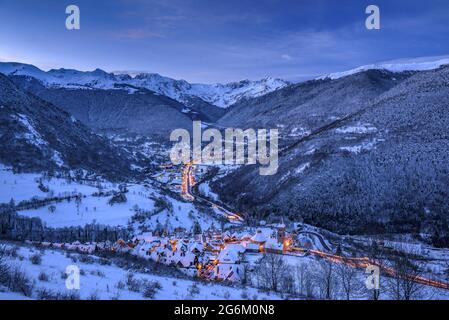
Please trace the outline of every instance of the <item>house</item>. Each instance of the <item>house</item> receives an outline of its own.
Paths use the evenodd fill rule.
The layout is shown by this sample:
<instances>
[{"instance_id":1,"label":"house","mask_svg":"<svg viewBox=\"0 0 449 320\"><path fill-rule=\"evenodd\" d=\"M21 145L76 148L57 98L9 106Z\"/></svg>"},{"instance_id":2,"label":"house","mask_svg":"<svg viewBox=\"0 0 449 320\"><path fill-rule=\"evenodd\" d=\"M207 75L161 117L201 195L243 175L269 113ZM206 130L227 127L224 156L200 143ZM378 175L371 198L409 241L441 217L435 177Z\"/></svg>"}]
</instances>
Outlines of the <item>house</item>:
<instances>
[{"instance_id":1,"label":"house","mask_svg":"<svg viewBox=\"0 0 449 320\"><path fill-rule=\"evenodd\" d=\"M267 237L264 234L261 229L258 229L253 237L251 237L250 241L253 241L251 242L256 243L262 245L267 241Z\"/></svg>"},{"instance_id":2,"label":"house","mask_svg":"<svg viewBox=\"0 0 449 320\"><path fill-rule=\"evenodd\" d=\"M150 258L151 250L153 249L153 245L154 244L145 242L138 245L134 248L133 253L138 256L141 257L148 259Z\"/></svg>"},{"instance_id":3,"label":"house","mask_svg":"<svg viewBox=\"0 0 449 320\"><path fill-rule=\"evenodd\" d=\"M184 236L187 232L186 228L181 227L177 227L174 229L174 233L177 238L181 238L184 237Z\"/></svg>"},{"instance_id":4,"label":"house","mask_svg":"<svg viewBox=\"0 0 449 320\"><path fill-rule=\"evenodd\" d=\"M218 281L240 282L243 276L244 270L243 266L239 264L219 264L214 267L213 274L214 279Z\"/></svg>"},{"instance_id":5,"label":"house","mask_svg":"<svg viewBox=\"0 0 449 320\"><path fill-rule=\"evenodd\" d=\"M247 252L257 253L261 252L261 245L258 245L260 244L249 242L251 243L246 243L246 247L245 248Z\"/></svg>"},{"instance_id":6,"label":"house","mask_svg":"<svg viewBox=\"0 0 449 320\"><path fill-rule=\"evenodd\" d=\"M242 255L245 251L245 249L242 245L238 244L229 244L220 252L217 258L219 264L236 264L240 263Z\"/></svg>"},{"instance_id":7,"label":"house","mask_svg":"<svg viewBox=\"0 0 449 320\"><path fill-rule=\"evenodd\" d=\"M189 251L195 254L201 254L204 250L204 245L201 244L197 242L194 242L190 244Z\"/></svg>"},{"instance_id":8,"label":"house","mask_svg":"<svg viewBox=\"0 0 449 320\"><path fill-rule=\"evenodd\" d=\"M269 253L282 254L283 252L284 247L283 243L278 241L278 239L270 238L268 238L264 245L264 248L265 252Z\"/></svg>"},{"instance_id":9,"label":"house","mask_svg":"<svg viewBox=\"0 0 449 320\"><path fill-rule=\"evenodd\" d=\"M187 252L179 261L183 268L196 268L196 266L198 263L198 259L196 255L190 252Z\"/></svg>"},{"instance_id":10,"label":"house","mask_svg":"<svg viewBox=\"0 0 449 320\"><path fill-rule=\"evenodd\" d=\"M95 244L86 244L82 245L79 245L77 248L78 251L82 253L84 253L91 254L95 252L96 246Z\"/></svg>"}]
</instances>

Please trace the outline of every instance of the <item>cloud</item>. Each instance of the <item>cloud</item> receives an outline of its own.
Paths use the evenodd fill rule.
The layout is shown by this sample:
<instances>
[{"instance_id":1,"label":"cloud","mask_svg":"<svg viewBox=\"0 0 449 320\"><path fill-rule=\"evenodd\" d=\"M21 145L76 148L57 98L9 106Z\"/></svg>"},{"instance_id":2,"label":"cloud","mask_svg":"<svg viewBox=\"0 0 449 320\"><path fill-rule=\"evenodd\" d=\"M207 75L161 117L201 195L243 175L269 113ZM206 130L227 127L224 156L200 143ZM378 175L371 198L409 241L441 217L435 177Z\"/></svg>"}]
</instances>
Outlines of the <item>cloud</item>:
<instances>
[{"instance_id":1,"label":"cloud","mask_svg":"<svg viewBox=\"0 0 449 320\"><path fill-rule=\"evenodd\" d=\"M282 54L281 57L283 60L290 61L292 58L290 55L286 54Z\"/></svg>"},{"instance_id":2,"label":"cloud","mask_svg":"<svg viewBox=\"0 0 449 320\"><path fill-rule=\"evenodd\" d=\"M164 38L164 35L158 32L150 31L143 29L128 29L124 30L121 30L117 32L114 33L114 36L119 39L132 40L139 40L153 38Z\"/></svg>"}]
</instances>

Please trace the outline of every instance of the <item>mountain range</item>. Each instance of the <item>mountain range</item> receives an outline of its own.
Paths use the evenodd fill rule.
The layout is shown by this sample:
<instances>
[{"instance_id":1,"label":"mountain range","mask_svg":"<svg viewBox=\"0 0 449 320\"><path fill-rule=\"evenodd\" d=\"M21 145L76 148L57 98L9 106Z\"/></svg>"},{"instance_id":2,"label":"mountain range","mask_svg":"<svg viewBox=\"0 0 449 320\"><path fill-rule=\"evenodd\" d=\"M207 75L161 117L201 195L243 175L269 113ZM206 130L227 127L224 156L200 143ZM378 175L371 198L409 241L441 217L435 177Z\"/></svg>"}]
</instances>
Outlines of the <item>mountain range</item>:
<instances>
[{"instance_id":1,"label":"mountain range","mask_svg":"<svg viewBox=\"0 0 449 320\"><path fill-rule=\"evenodd\" d=\"M396 232L424 234L444 235L444 243L449 243L449 200L449 66L442 66L434 70L393 72L382 69L370 69L334 79L327 77L290 86L261 97L235 104L218 122L221 126L266 127L278 127L282 138L279 159L279 169L276 175L264 177L258 174L258 168L251 166L243 166L213 183L212 189L241 212L247 212L257 220L277 216L295 219L301 217L309 223L342 233L383 233Z\"/></svg>"},{"instance_id":2,"label":"mountain range","mask_svg":"<svg viewBox=\"0 0 449 320\"><path fill-rule=\"evenodd\" d=\"M227 107L242 99L260 96L283 87L287 86L289 82L279 79L269 77L255 81L245 80L224 84L191 84L184 80L177 80L162 76L156 73L140 73L132 77L127 74L118 74L108 73L100 69L87 72L69 69L53 69L46 72L34 66L20 63L0 63L0 72L7 75L24 76L32 77L40 81L45 87L52 88L83 89L125 89L130 93L135 92L136 88L143 88L171 98L189 106L189 103L192 98L199 98L210 104L223 108Z\"/></svg>"},{"instance_id":3,"label":"mountain range","mask_svg":"<svg viewBox=\"0 0 449 320\"><path fill-rule=\"evenodd\" d=\"M130 132L149 136L160 135L168 139L167 133L174 128L191 127L191 119L200 119L216 127L259 128L278 128L280 133L279 171L275 176L259 176L258 166L243 166L213 180L210 187L224 202L245 213L249 222L282 216L297 221L300 216L308 223L342 233L387 233L391 232L433 234L440 244L449 244L449 70L447 58L370 65L296 84L267 78L258 82L247 81L224 85L191 85L184 81L146 74L135 76L113 74L98 70L87 72L59 69L46 72L32 66L14 63L1 63L0 71L8 76L0 76L1 134L2 147L1 162L21 167L30 162L32 169L56 168L60 165L97 171L111 175L131 172L130 165L139 161L141 157L124 146L118 147L99 135L104 130Z\"/></svg>"},{"instance_id":4,"label":"mountain range","mask_svg":"<svg viewBox=\"0 0 449 320\"><path fill-rule=\"evenodd\" d=\"M120 149L112 145L109 140L94 133L87 127L71 115L52 104L22 90L4 75L0 74L0 141L2 146L0 150L0 158L2 163L12 167L18 171L36 171L83 170L116 180L131 176L131 164L134 158L124 149Z\"/></svg>"}]
</instances>

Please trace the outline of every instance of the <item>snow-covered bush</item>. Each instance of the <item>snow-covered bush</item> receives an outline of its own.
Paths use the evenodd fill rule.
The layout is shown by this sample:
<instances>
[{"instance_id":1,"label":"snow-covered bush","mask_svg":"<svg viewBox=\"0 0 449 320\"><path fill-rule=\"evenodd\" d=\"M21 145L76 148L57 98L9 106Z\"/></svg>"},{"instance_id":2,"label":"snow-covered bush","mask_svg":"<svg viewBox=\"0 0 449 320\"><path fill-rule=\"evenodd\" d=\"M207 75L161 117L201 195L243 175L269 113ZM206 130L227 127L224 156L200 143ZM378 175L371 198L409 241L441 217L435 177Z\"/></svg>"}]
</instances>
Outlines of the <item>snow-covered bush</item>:
<instances>
[{"instance_id":1,"label":"snow-covered bush","mask_svg":"<svg viewBox=\"0 0 449 320\"><path fill-rule=\"evenodd\" d=\"M196 283L193 283L192 285L188 287L188 292L191 297L193 297L199 294L200 292L200 290Z\"/></svg>"},{"instance_id":2,"label":"snow-covered bush","mask_svg":"<svg viewBox=\"0 0 449 320\"><path fill-rule=\"evenodd\" d=\"M145 282L143 290L143 296L148 299L154 299L156 292L162 289L162 287L160 283L156 281L148 281L146 282Z\"/></svg>"},{"instance_id":3,"label":"snow-covered bush","mask_svg":"<svg viewBox=\"0 0 449 320\"><path fill-rule=\"evenodd\" d=\"M33 284L31 279L22 271L18 268L13 268L8 270L8 271L5 275L5 277L3 285L12 291L20 293L28 297L32 295L33 289Z\"/></svg>"},{"instance_id":4,"label":"snow-covered bush","mask_svg":"<svg viewBox=\"0 0 449 320\"><path fill-rule=\"evenodd\" d=\"M44 282L48 282L49 281L49 277L45 272L41 272L38 277L39 280Z\"/></svg>"},{"instance_id":5,"label":"snow-covered bush","mask_svg":"<svg viewBox=\"0 0 449 320\"><path fill-rule=\"evenodd\" d=\"M38 300L80 300L80 297L78 293L74 291L71 291L67 293L55 292L49 290L44 288L45 289L38 289L36 292L36 296Z\"/></svg>"},{"instance_id":6,"label":"snow-covered bush","mask_svg":"<svg viewBox=\"0 0 449 320\"><path fill-rule=\"evenodd\" d=\"M136 292L140 292L142 287L143 283L141 280L137 279L135 279L133 274L129 273L127 276L126 283L127 286L130 291Z\"/></svg>"},{"instance_id":7,"label":"snow-covered bush","mask_svg":"<svg viewBox=\"0 0 449 320\"><path fill-rule=\"evenodd\" d=\"M39 254L35 254L30 257L30 259L31 263L35 265L40 265L42 262L42 256Z\"/></svg>"}]
</instances>

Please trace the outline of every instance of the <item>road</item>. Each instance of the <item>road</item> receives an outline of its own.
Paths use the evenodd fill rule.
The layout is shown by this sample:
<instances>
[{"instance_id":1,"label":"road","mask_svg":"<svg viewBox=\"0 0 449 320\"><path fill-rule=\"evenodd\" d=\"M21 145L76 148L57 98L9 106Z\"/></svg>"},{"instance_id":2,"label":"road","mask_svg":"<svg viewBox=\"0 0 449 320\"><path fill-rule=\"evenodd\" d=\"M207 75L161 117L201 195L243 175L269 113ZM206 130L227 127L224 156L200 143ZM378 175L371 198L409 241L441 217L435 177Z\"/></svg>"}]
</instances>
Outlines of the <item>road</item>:
<instances>
[{"instance_id":1,"label":"road","mask_svg":"<svg viewBox=\"0 0 449 320\"><path fill-rule=\"evenodd\" d=\"M239 214L231 212L222 206L211 201L203 197L194 194L192 188L195 184L195 177L194 175L195 165L192 161L183 167L182 177L181 192L183 198L189 201L195 201L201 203L205 203L211 206L218 211L232 224L241 224L244 222L244 218ZM377 265L382 272L390 276L395 276L396 272L393 268L387 267L374 262L367 257L345 257L317 250L308 250L297 247L291 247L290 249L292 253L298 252L305 253L309 253L326 259L334 263L342 263L354 268L366 269L368 266ZM411 276L410 274L409 279L417 283L441 289L449 290L449 284L444 282L437 281L420 276ZM318 233L309 231L305 231L301 233L309 233L317 237L324 249L331 251L331 250L324 239L323 236Z\"/></svg>"},{"instance_id":2,"label":"road","mask_svg":"<svg viewBox=\"0 0 449 320\"><path fill-rule=\"evenodd\" d=\"M192 189L195 184L195 177L194 175L195 165L192 161L183 167L181 186L181 194L183 198L189 201L195 201L209 205L217 211L231 223L234 224L242 224L244 221L243 217L238 213L234 213L220 205L198 195L194 195Z\"/></svg>"}]
</instances>

